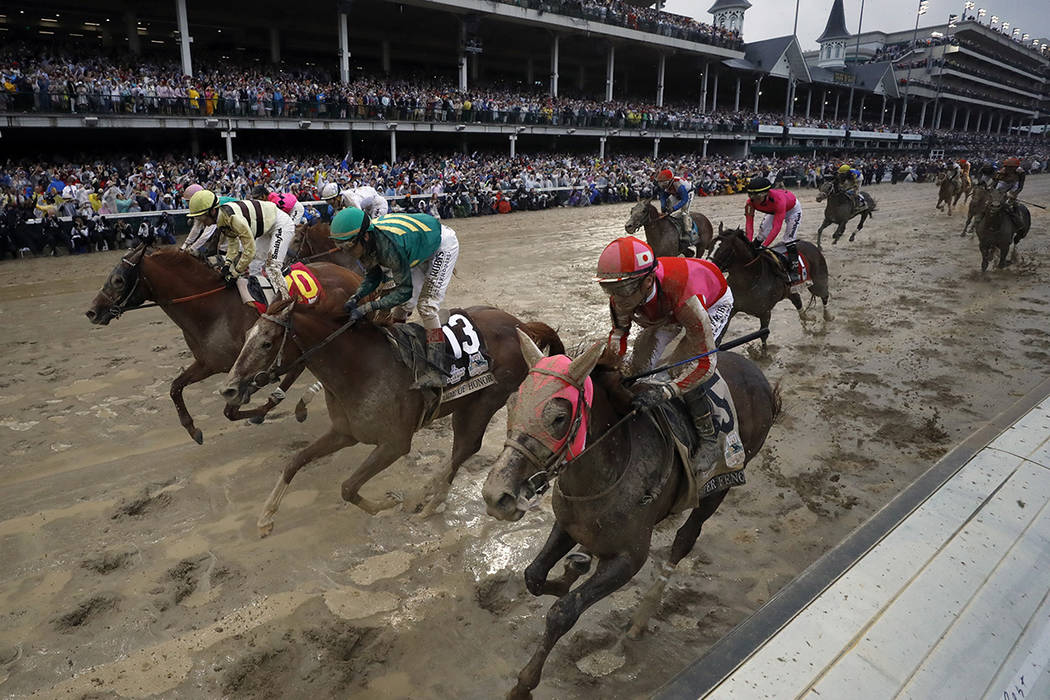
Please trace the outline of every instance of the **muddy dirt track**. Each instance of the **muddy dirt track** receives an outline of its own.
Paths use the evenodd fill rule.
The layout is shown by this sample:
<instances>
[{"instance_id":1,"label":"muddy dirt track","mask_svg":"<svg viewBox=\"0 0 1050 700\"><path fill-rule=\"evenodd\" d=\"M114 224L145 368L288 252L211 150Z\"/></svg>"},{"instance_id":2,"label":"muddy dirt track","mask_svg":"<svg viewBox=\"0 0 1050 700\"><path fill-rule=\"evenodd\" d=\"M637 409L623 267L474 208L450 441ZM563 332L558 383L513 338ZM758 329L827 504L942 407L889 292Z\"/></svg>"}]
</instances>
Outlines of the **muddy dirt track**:
<instances>
[{"instance_id":1,"label":"muddy dirt track","mask_svg":"<svg viewBox=\"0 0 1050 700\"><path fill-rule=\"evenodd\" d=\"M105 327L91 327L82 313L119 256L103 254L0 264L0 350L0 695L6 697L501 698L540 637L550 599L534 599L526 593L520 573L544 540L552 518L548 504L513 525L489 520L479 496L487 465L504 442L505 412L496 415L481 452L461 470L446 508L430 521L394 509L374 518L340 501L339 484L369 448L355 447L311 465L296 477L270 538L258 539L255 520L283 462L326 428L322 402L315 402L306 424L294 422L289 400L260 427L225 421L216 377L186 391L187 403L206 436L200 447L179 427L168 394L168 383L191 359L177 328L157 309L133 312ZM975 239L958 237L964 218L935 212L932 184L871 187L879 211L853 244L827 245L834 319L823 333L805 333L787 302L773 314L770 357L759 363L783 391L784 412L760 456L748 467L748 484L732 492L676 575L645 639L625 644L619 640L634 603L653 578L650 564L628 586L591 609L552 654L536 698L640 697L658 687L925 470L934 460L1048 374L1050 285L1049 215L1033 208L1033 227L1016 266L981 277ZM622 231L626 205L452 221L463 246L450 304L489 303L557 327L570 347L605 334L605 301L590 277L602 246ZM445 419L419 433L410 455L365 486L364 495L414 491L436 469L452 445L450 423ZM716 221L741 223L742 197L701 199L698 207ZM813 239L821 210L806 190L802 236ZM1050 177L1029 177L1026 198L1050 203ZM657 533L655 556L665 556L675 528L666 525ZM756 320L737 316L727 338L755 328Z\"/></svg>"}]
</instances>

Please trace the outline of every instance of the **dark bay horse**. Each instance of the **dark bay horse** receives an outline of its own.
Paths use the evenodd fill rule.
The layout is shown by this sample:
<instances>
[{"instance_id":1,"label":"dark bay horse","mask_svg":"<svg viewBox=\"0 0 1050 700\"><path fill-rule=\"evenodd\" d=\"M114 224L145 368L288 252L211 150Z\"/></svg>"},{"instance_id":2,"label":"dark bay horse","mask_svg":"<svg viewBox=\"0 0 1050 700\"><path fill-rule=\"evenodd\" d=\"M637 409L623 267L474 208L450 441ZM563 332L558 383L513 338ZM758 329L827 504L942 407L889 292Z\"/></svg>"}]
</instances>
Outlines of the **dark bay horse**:
<instances>
[{"instance_id":1,"label":"dark bay horse","mask_svg":"<svg viewBox=\"0 0 1050 700\"><path fill-rule=\"evenodd\" d=\"M1004 192L993 191L989 195L987 210L976 225L976 232L982 259L981 266L982 272L986 271L997 250L999 254L998 268L1002 269L1013 261L1007 259L1012 242L1014 250L1012 258L1016 258L1017 245L1027 234L1031 224L1030 212L1024 205L1017 203L1017 208L1020 214L1021 224L1020 228L1011 218L1006 211L1006 196Z\"/></svg>"},{"instance_id":2,"label":"dark bay horse","mask_svg":"<svg viewBox=\"0 0 1050 700\"><path fill-rule=\"evenodd\" d=\"M987 209L990 197L990 191L986 186L977 185L972 187L972 197L969 202L967 214L967 218L962 231L961 236L965 236L973 219L982 215Z\"/></svg>"},{"instance_id":3,"label":"dark bay horse","mask_svg":"<svg viewBox=\"0 0 1050 700\"><path fill-rule=\"evenodd\" d=\"M817 298L821 299L823 306L823 319L825 323L834 319L827 308L829 297L829 274L826 260L819 248L808 241L798 240L798 251L803 258L810 272L812 283L809 287L810 301L804 310L800 294L792 292L777 263L768 252L757 252L748 241L744 232L739 229L723 230L720 224L719 235L713 239L707 257L727 274L727 280L734 297L733 315L741 312L759 318L761 328L768 328L773 307L785 298L789 299L795 307L804 326L810 319L807 311ZM763 352L766 348L766 339L762 339Z\"/></svg>"},{"instance_id":4,"label":"dark bay horse","mask_svg":"<svg viewBox=\"0 0 1050 700\"><path fill-rule=\"evenodd\" d=\"M848 241L853 242L856 235L862 228L867 218L872 216L876 206L876 201L866 192L858 190L858 196L867 204L866 208L858 210L849 195L841 189L836 179L827 179L820 186L816 201L828 200L824 213L824 220L817 232L817 247L821 248L821 234L826 227L832 224L837 226L832 239L833 245L843 235L848 221L859 214L861 218L855 231L851 235Z\"/></svg>"},{"instance_id":5,"label":"dark bay horse","mask_svg":"<svg viewBox=\"0 0 1050 700\"><path fill-rule=\"evenodd\" d=\"M938 187L938 200L936 205L936 209L943 210L945 204L947 207L947 213L951 217L953 208L957 203L963 193L963 187L962 182L958 179L950 176L950 173L943 171L936 175L935 183Z\"/></svg>"},{"instance_id":6,"label":"dark bay horse","mask_svg":"<svg viewBox=\"0 0 1050 700\"><path fill-rule=\"evenodd\" d=\"M410 451L413 435L424 422L425 398L422 391L410 389L414 374L395 355L385 331L369 322L361 322L322 344L346 319L345 315L305 308L277 301L250 332L221 392L231 406L241 404L258 388L257 375L270 373L277 365L283 347L284 363L293 363L308 347L313 349L305 364L323 384L331 425L326 433L295 455L279 477L257 524L263 537L272 531L273 519L294 475L307 463L358 443L376 447L342 484L342 497L373 515L398 503L392 496L376 503L358 493L365 483ZM496 383L475 392L439 405L438 417L451 414L454 434L450 461L418 498L421 504L432 495L424 507L424 516L431 514L443 501L460 465L480 449L486 426L526 376L528 368L521 354L516 329L520 327L554 352L564 351L556 332L544 323L524 323L504 311L490 307L472 307L465 311L485 339Z\"/></svg>"},{"instance_id":7,"label":"dark bay horse","mask_svg":"<svg viewBox=\"0 0 1050 700\"><path fill-rule=\"evenodd\" d=\"M527 699L538 685L546 659L558 640L570 631L584 611L631 580L648 559L654 527L670 515L685 475L676 464L675 449L647 413L630 413L631 392L624 387L615 357L603 357L604 343L598 343L570 363L562 374L564 383L549 391L520 392L508 419L508 442L492 467L482 490L488 513L499 520L518 521L535 498L535 485L557 477L552 499L556 521L541 551L525 571L525 582L530 594L559 596L548 612L543 641L519 675L508 698ZM779 395L755 364L740 355L720 352L717 367L730 389L738 414L740 434L748 462L758 453L780 409ZM645 629L648 618L658 607L667 579L682 558L691 551L705 521L718 509L727 492L723 490L704 495L676 533L669 560L660 567L657 579L636 610L628 636L636 639ZM568 462L562 462L564 451L550 440L573 442L580 424L571 400L553 395L559 389L582 386L589 376L593 384L593 398L585 431L587 449ZM589 567L567 565L563 577L548 581L548 573L576 545L599 560L594 574L574 589L569 588ZM532 368L542 359L542 352L527 338L521 338L522 351Z\"/></svg>"},{"instance_id":8,"label":"dark bay horse","mask_svg":"<svg viewBox=\"0 0 1050 700\"><path fill-rule=\"evenodd\" d=\"M198 444L203 443L203 432L196 427L183 399L184 387L230 369L236 359L248 330L259 317L257 312L243 304L236 289L227 289L220 273L195 256L173 248L161 249L148 254L146 246L141 244L126 255L113 270L94 299L86 315L93 325L106 325L126 311L151 301L156 303L179 326L195 361L172 381L169 391L181 424ZM362 278L335 265L321 263L311 267L325 291L325 297L316 304L327 309L341 309L342 304L357 287ZM284 394L271 395L264 406L250 411L241 411L228 406L224 413L230 420L245 418L259 420L279 402ZM300 372L288 376L280 386L282 393L292 385Z\"/></svg>"},{"instance_id":9,"label":"dark bay horse","mask_svg":"<svg viewBox=\"0 0 1050 700\"><path fill-rule=\"evenodd\" d=\"M657 257L674 257L681 254L692 258L696 253L688 246L682 247L677 227L669 218L661 214L651 200L643 200L633 206L628 220L624 230L631 236L640 228L644 228L646 241L654 250ZM698 236L701 241L709 239L713 234L712 224L706 216L697 212L691 212L691 216L698 229ZM694 243L699 247L700 243Z\"/></svg>"}]
</instances>

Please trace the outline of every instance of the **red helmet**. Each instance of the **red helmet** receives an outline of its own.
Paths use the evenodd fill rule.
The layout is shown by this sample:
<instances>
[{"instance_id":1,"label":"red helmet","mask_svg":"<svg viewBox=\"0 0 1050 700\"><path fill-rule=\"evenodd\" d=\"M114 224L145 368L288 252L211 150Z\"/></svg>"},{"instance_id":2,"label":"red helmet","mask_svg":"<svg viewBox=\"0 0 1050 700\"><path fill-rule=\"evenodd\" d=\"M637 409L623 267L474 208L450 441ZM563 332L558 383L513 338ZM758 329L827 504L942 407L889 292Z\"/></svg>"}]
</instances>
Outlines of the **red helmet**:
<instances>
[{"instance_id":1,"label":"red helmet","mask_svg":"<svg viewBox=\"0 0 1050 700\"><path fill-rule=\"evenodd\" d=\"M1003 163L1004 167L1019 167L1021 164L1019 159L1015 157L1010 157L1005 159Z\"/></svg>"},{"instance_id":2,"label":"red helmet","mask_svg":"<svg viewBox=\"0 0 1050 700\"><path fill-rule=\"evenodd\" d=\"M657 259L653 250L648 244L633 236L626 236L614 240L605 248L599 258L595 280L601 282L612 282L641 277L655 269L657 263Z\"/></svg>"},{"instance_id":3,"label":"red helmet","mask_svg":"<svg viewBox=\"0 0 1050 700\"><path fill-rule=\"evenodd\" d=\"M966 165L967 163L966 159L962 158L957 162L961 165Z\"/></svg>"},{"instance_id":4,"label":"red helmet","mask_svg":"<svg viewBox=\"0 0 1050 700\"><path fill-rule=\"evenodd\" d=\"M673 180L674 176L670 169L663 169L658 173L656 178L657 182L667 182Z\"/></svg>"}]
</instances>

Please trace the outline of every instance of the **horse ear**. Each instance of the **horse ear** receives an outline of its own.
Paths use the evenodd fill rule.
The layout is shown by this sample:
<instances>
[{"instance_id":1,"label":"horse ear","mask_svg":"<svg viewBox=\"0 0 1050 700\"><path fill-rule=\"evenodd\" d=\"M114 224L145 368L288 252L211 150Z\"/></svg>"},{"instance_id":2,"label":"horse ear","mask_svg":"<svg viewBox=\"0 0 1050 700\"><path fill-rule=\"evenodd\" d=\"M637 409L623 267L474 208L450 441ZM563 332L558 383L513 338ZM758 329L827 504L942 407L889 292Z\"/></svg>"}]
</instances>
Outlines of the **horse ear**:
<instances>
[{"instance_id":1,"label":"horse ear","mask_svg":"<svg viewBox=\"0 0 1050 700\"><path fill-rule=\"evenodd\" d=\"M572 361L566 372L573 381L578 384L583 382L586 377L589 376L599 360L606 346L605 342L597 342L585 351L584 354Z\"/></svg>"},{"instance_id":2,"label":"horse ear","mask_svg":"<svg viewBox=\"0 0 1050 700\"><path fill-rule=\"evenodd\" d=\"M545 355L535 343L530 336L518 328L517 332L523 357L530 368L536 365Z\"/></svg>"},{"instance_id":3,"label":"horse ear","mask_svg":"<svg viewBox=\"0 0 1050 700\"><path fill-rule=\"evenodd\" d=\"M719 235L720 237L723 233L724 229L724 225L722 221L720 221L719 224Z\"/></svg>"}]
</instances>

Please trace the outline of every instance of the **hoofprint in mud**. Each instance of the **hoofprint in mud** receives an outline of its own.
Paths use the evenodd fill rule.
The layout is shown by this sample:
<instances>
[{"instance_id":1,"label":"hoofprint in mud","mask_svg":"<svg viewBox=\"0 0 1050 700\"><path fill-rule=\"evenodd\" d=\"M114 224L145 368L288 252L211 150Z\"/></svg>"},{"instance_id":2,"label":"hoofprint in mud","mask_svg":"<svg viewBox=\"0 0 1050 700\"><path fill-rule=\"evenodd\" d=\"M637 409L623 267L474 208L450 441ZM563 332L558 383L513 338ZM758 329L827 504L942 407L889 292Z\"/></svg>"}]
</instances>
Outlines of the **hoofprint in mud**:
<instances>
[{"instance_id":1,"label":"hoofprint in mud","mask_svg":"<svg viewBox=\"0 0 1050 700\"><path fill-rule=\"evenodd\" d=\"M369 449L352 447L303 470L283 503L281 527L268 539L257 538L256 515L283 463L326 429L319 410L303 425L282 405L259 427L224 421L217 377L187 391L209 440L196 446L176 421L167 392L171 379L192 360L177 329L157 310L134 312L106 329L90 327L80 313L119 255L106 254L6 262L0 292L5 370L0 377L0 553L0 693L49 697L112 692L125 697L280 697L307 687L317 696L489 698L508 687L540 638L549 601L529 596L521 575L551 527L549 501L514 524L490 522L479 493L485 472L505 440L504 413L497 414L480 453L467 462L439 516L425 521L396 510L374 518L341 502L338 485ZM783 392L784 412L748 472L748 484L732 491L670 584L644 638L622 641L632 609L653 580L649 564L628 585L591 609L552 655L536 698L592 697L608 688L623 696L642 696L660 685L921 473L934 459L1039 380L1050 359L1046 313L1050 299L1046 211L1036 209L1017 264L980 276L975 237L959 238L959 217L926 217L936 189L930 184L872 187L880 211L854 243L826 248L837 314L820 335L804 332L786 301L773 311L769 356L759 364ZM623 230L629 207L620 205L456 221L463 249L448 305L493 304L527 320L548 320L573 350L607 332L608 307L591 275L600 250ZM452 426L442 420L417 434L410 454L367 485L364 494L410 493L434 475L448 457ZM741 226L744 197L699 199L697 209L728 226ZM823 207L804 189L804 239L813 237ZM1050 201L1050 178L1030 176L1023 197L1036 203ZM654 557L665 560L677 522L656 534ZM726 338L757 328L756 320L737 315Z\"/></svg>"}]
</instances>

